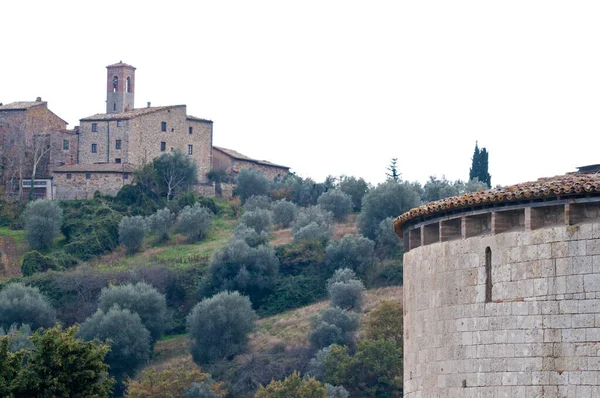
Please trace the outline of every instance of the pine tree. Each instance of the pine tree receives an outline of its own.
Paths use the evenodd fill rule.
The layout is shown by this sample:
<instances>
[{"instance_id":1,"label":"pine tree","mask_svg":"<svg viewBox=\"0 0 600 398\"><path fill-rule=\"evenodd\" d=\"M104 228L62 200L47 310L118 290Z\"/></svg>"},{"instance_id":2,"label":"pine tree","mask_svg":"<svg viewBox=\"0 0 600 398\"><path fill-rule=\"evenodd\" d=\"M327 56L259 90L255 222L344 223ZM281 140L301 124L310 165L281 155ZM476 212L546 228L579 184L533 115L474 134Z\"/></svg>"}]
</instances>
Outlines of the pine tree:
<instances>
[{"instance_id":1,"label":"pine tree","mask_svg":"<svg viewBox=\"0 0 600 398\"><path fill-rule=\"evenodd\" d=\"M491 176L488 171L488 154L486 148L479 149L477 141L476 144L472 160L472 164L469 175L469 180L476 180L485 184L491 189Z\"/></svg>"},{"instance_id":2,"label":"pine tree","mask_svg":"<svg viewBox=\"0 0 600 398\"><path fill-rule=\"evenodd\" d=\"M387 167L388 173L386 173L386 174L388 181L391 180L398 182L402 176L398 173L397 168L397 158L393 158L390 163L390 166Z\"/></svg>"}]
</instances>

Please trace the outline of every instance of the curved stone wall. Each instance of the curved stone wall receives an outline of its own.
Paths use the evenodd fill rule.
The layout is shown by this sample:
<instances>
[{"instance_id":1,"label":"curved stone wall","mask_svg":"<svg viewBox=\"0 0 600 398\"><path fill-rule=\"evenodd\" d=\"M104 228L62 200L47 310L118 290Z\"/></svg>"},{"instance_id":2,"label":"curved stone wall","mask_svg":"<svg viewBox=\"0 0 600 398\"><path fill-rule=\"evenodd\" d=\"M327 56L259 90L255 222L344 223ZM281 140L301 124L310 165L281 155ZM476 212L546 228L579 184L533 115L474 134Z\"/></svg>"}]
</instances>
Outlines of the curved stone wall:
<instances>
[{"instance_id":1,"label":"curved stone wall","mask_svg":"<svg viewBox=\"0 0 600 398\"><path fill-rule=\"evenodd\" d=\"M439 240L433 232L428 242L426 225L422 227L417 238L422 239L420 245L414 244L404 257L404 392L406 397L600 397L600 221L596 218L591 222L575 225L533 225L539 229L521 228L517 217L513 228L500 233L477 236L453 233L458 239L444 241L444 220L439 223ZM448 221L448 228L454 226Z\"/></svg>"}]
</instances>

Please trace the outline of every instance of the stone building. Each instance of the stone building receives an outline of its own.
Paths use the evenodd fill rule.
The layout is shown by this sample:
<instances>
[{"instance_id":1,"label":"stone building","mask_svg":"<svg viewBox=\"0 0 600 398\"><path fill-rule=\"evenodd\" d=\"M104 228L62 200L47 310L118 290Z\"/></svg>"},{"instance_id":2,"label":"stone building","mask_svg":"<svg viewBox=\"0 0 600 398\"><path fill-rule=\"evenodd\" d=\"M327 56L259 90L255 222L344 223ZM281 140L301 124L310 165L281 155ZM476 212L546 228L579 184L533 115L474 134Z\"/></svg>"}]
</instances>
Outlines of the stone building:
<instances>
[{"instance_id":1,"label":"stone building","mask_svg":"<svg viewBox=\"0 0 600 398\"><path fill-rule=\"evenodd\" d=\"M600 164L572 173L504 188L468 194L425 204L398 217L394 222L395 231L404 239L406 253L404 257L404 393L406 397L600 397L600 172Z\"/></svg>"},{"instance_id":2,"label":"stone building","mask_svg":"<svg viewBox=\"0 0 600 398\"><path fill-rule=\"evenodd\" d=\"M213 146L213 170L223 170L234 176L238 174L241 169L246 168L255 168L260 170L271 180L281 178L289 172L290 167L278 165L264 160L257 160L246 156L234 150Z\"/></svg>"},{"instance_id":3,"label":"stone building","mask_svg":"<svg viewBox=\"0 0 600 398\"><path fill-rule=\"evenodd\" d=\"M53 170L57 175L57 198L69 198L97 190L103 193L115 194L123 184L132 182L128 175L133 170L169 151L180 150L195 160L198 170L198 177L201 184L208 184L207 174L211 170L213 121L187 115L185 105L150 107L134 109L135 83L135 68L119 61L119 63L107 66L107 112L91 116L81 119L78 132L79 148L77 167L66 165ZM67 181L70 174L72 180L77 175L77 185L73 181ZM80 181L80 175L90 176ZM200 186L199 191L206 192L205 187Z\"/></svg>"},{"instance_id":4,"label":"stone building","mask_svg":"<svg viewBox=\"0 0 600 398\"><path fill-rule=\"evenodd\" d=\"M5 105L0 104L0 148L2 152L3 172L3 182L8 191L15 193L19 191L19 185L23 186L23 196L28 195L30 189L34 161L37 162L34 185L34 197L53 198L52 180L50 172L52 168L75 162L77 155L78 142L76 130L67 130L67 122L48 109L47 102L43 101L39 97L34 101L15 102Z\"/></svg>"}]
</instances>

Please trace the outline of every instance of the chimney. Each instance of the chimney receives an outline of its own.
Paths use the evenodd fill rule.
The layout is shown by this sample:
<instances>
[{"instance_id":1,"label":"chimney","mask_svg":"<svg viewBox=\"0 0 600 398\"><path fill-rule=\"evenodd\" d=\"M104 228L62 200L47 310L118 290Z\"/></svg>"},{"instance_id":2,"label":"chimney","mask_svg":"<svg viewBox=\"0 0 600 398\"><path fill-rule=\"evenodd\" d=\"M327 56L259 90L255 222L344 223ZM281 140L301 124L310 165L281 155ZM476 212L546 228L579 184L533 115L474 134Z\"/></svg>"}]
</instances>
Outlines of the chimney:
<instances>
[{"instance_id":1,"label":"chimney","mask_svg":"<svg viewBox=\"0 0 600 398\"><path fill-rule=\"evenodd\" d=\"M147 102L147 108L150 108L151 106L151 102Z\"/></svg>"},{"instance_id":2,"label":"chimney","mask_svg":"<svg viewBox=\"0 0 600 398\"><path fill-rule=\"evenodd\" d=\"M41 102L42 101L41 97L37 97L36 100L36 102Z\"/></svg>"}]
</instances>

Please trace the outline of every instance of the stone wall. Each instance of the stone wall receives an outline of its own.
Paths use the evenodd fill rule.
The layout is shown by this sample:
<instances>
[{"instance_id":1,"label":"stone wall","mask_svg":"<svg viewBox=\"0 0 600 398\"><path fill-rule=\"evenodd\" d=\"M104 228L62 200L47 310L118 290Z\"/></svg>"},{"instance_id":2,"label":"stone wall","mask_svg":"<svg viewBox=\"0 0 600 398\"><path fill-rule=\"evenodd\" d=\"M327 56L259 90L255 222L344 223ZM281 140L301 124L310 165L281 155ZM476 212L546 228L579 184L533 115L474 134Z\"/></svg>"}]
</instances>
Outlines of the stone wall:
<instances>
[{"instance_id":1,"label":"stone wall","mask_svg":"<svg viewBox=\"0 0 600 398\"><path fill-rule=\"evenodd\" d=\"M442 238L430 244L424 236L418 236L425 245L415 247L404 255L404 392L406 397L456 396L469 397L600 397L600 225L597 220L583 224L545 226L530 230L523 225L533 222L516 218L517 227L505 232L444 241L443 233L454 233L452 224L440 229ZM490 271L486 273L486 250ZM553 223L553 213L544 216ZM491 289L491 297L486 297L486 289ZM411 242L416 242L417 236L410 235Z\"/></svg>"},{"instance_id":2,"label":"stone wall","mask_svg":"<svg viewBox=\"0 0 600 398\"><path fill-rule=\"evenodd\" d=\"M97 190L104 194L112 195L116 195L125 184L130 184L134 181L133 176L129 173L101 172L91 172L89 173L83 172L58 173L54 172L54 181L55 199L88 199L92 197ZM88 173L90 178L87 179Z\"/></svg>"}]
</instances>

